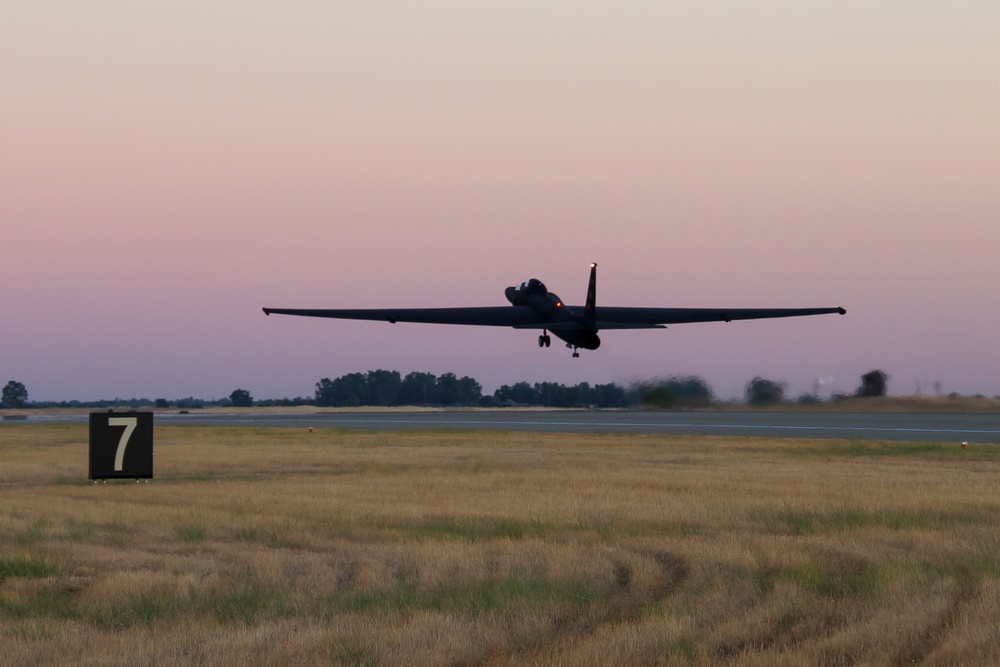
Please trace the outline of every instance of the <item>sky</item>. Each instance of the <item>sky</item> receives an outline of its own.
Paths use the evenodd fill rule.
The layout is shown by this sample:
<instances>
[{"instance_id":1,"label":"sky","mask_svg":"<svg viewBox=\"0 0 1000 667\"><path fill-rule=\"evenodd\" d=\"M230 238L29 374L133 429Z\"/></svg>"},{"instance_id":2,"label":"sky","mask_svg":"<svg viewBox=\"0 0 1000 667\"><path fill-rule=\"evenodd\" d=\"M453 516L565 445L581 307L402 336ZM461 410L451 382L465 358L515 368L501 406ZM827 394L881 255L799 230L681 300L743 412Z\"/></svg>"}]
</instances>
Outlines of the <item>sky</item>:
<instances>
[{"instance_id":1,"label":"sky","mask_svg":"<svg viewBox=\"0 0 1000 667\"><path fill-rule=\"evenodd\" d=\"M862 374L876 367L890 374L889 393L1000 394L1000 186L1000 2L790 2L297 2L200 0L156 3L12 0L0 12L0 382L24 382L31 400L222 397L241 387L257 398L311 396L318 379L380 368L473 376L487 392L513 382L620 383L678 374L700 374L721 398L737 398L755 375L787 382L786 393L854 391ZM534 331L263 316L261 307L349 308L506 305L503 288L536 276L571 305L584 302L589 263L598 262L598 306L715 307L845 307L848 315L768 321L677 325L663 331L603 331L601 348L575 359L558 342L539 350Z\"/></svg>"}]
</instances>

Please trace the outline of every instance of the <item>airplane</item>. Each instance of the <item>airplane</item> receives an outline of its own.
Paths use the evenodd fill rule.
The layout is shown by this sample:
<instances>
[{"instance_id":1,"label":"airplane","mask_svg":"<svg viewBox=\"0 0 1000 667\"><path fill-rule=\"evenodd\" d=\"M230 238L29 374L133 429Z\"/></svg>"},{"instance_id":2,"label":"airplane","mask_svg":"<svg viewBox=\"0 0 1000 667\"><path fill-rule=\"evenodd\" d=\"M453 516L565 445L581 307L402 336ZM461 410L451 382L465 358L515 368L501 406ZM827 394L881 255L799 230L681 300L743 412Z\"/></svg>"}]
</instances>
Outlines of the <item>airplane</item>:
<instances>
[{"instance_id":1,"label":"airplane","mask_svg":"<svg viewBox=\"0 0 1000 667\"><path fill-rule=\"evenodd\" d=\"M490 326L507 326L517 329L542 329L537 345L547 348L551 345L550 332L571 348L573 358L579 357L579 349L596 350L600 345L599 330L613 330L665 328L669 324L790 317L826 314L847 314L844 308L752 309L665 308L596 306L596 264L592 262L585 306L568 306L536 277L505 289L505 295L511 306L380 309L305 309L263 308L264 315L277 314L314 317L400 322Z\"/></svg>"}]
</instances>

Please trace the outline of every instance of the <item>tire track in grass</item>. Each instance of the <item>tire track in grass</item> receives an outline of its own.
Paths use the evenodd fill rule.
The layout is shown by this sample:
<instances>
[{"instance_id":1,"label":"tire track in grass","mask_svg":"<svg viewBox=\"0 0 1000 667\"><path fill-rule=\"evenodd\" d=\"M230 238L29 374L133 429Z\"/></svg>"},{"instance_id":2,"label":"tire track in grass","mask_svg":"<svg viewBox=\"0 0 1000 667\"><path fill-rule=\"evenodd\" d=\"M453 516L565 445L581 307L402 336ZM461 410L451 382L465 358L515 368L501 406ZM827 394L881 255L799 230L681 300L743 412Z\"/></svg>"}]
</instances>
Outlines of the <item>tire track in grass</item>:
<instances>
[{"instance_id":1,"label":"tire track in grass","mask_svg":"<svg viewBox=\"0 0 1000 667\"><path fill-rule=\"evenodd\" d=\"M564 610L550 620L544 639L536 644L533 652L537 654L563 640L575 640L592 635L600 628L622 624L640 618L647 608L664 600L674 593L690 575L690 566L684 558L667 550L635 550L635 555L653 560L659 572L658 580L644 590L636 590L633 585L633 567L627 562L619 560L613 564L612 573L614 587L607 598Z\"/></svg>"},{"instance_id":2,"label":"tire track in grass","mask_svg":"<svg viewBox=\"0 0 1000 667\"><path fill-rule=\"evenodd\" d=\"M895 659L892 664L898 667L902 667L906 665L923 664L928 657L946 640L959 616L960 609L978 594L979 586L975 584L963 584L959 589L954 598L935 620L927 625L908 646L904 646L900 654Z\"/></svg>"}]
</instances>

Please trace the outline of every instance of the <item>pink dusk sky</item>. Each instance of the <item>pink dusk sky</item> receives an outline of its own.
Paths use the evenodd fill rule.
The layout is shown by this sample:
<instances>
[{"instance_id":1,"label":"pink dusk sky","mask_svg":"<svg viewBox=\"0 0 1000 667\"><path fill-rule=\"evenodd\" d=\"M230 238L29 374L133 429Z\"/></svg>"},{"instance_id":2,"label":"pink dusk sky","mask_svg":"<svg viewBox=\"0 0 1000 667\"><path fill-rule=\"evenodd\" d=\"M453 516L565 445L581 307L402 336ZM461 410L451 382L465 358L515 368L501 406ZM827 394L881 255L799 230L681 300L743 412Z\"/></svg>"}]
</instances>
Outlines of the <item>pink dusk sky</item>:
<instances>
[{"instance_id":1,"label":"pink dusk sky","mask_svg":"<svg viewBox=\"0 0 1000 667\"><path fill-rule=\"evenodd\" d=\"M380 368L473 376L488 392L515 381L620 382L676 374L701 374L722 398L735 398L757 374L786 382L792 398L822 379L824 392L855 390L860 374L877 367L890 373L890 393L1000 393L1000 2L500 2L99 2L16 0L5 4L0 34L0 381L21 380L34 400L226 396L238 386L260 399L311 395L318 379ZM598 305L673 307L846 307L848 315L754 322L677 325L665 331L603 332L601 349L574 359L560 346L539 350L535 331L264 317L261 306L330 308L504 305L504 287L537 276L571 305L583 301L590 261L599 262Z\"/></svg>"}]
</instances>

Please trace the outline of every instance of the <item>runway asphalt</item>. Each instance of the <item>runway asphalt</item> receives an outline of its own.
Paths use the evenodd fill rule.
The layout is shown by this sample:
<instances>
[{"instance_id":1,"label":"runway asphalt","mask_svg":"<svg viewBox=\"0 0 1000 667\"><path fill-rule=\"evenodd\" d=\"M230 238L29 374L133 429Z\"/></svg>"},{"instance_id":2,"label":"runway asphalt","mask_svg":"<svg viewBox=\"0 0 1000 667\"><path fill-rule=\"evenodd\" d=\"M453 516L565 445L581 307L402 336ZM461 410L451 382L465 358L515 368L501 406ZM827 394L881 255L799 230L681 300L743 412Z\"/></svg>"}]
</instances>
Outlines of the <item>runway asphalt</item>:
<instances>
[{"instance_id":1,"label":"runway asphalt","mask_svg":"<svg viewBox=\"0 0 1000 667\"><path fill-rule=\"evenodd\" d=\"M599 410L510 410L385 411L318 411L314 413L228 413L192 412L187 414L156 413L156 424L180 425L306 428L351 428L377 430L415 429L441 429L589 433L720 435L777 438L810 438L940 442L1000 443L1000 415L957 413L885 413L748 411L744 412L674 412ZM58 416L32 415L27 418L27 423L87 422L87 414Z\"/></svg>"},{"instance_id":2,"label":"runway asphalt","mask_svg":"<svg viewBox=\"0 0 1000 667\"><path fill-rule=\"evenodd\" d=\"M312 428L355 428L377 430L443 428L451 429L551 432L585 432L752 436L772 438L820 438L909 441L1000 443L1000 415L989 414L791 412L658 412L603 410L530 411L516 410L488 411L454 411L318 412L311 414L156 414L158 424L191 424L209 426L230 426Z\"/></svg>"}]
</instances>

